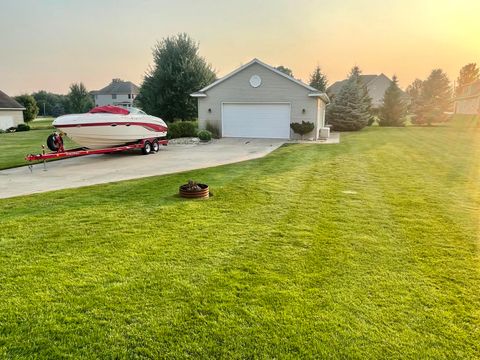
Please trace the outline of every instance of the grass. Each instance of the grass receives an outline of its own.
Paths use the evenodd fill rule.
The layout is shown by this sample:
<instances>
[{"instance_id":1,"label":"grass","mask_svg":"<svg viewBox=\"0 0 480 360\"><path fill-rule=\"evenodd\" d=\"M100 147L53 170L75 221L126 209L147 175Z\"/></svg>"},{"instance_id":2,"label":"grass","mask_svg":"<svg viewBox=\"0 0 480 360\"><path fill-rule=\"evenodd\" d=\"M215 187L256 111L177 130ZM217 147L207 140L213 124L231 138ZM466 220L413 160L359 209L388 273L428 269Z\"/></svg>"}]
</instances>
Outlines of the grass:
<instances>
[{"instance_id":1,"label":"grass","mask_svg":"<svg viewBox=\"0 0 480 360\"><path fill-rule=\"evenodd\" d=\"M53 117L39 117L29 123L31 130L40 130L53 129L55 128L51 125L54 119Z\"/></svg>"},{"instance_id":2,"label":"grass","mask_svg":"<svg viewBox=\"0 0 480 360\"><path fill-rule=\"evenodd\" d=\"M262 159L186 173L29 196L0 201L0 358L206 358L459 359L480 359L480 268L479 264L480 174L480 132L479 128L447 127L392 129L379 127L342 135L341 145L322 146L306 144L285 146ZM175 196L179 185L190 178L209 183L215 196L205 201L186 201Z\"/></svg>"}]
</instances>

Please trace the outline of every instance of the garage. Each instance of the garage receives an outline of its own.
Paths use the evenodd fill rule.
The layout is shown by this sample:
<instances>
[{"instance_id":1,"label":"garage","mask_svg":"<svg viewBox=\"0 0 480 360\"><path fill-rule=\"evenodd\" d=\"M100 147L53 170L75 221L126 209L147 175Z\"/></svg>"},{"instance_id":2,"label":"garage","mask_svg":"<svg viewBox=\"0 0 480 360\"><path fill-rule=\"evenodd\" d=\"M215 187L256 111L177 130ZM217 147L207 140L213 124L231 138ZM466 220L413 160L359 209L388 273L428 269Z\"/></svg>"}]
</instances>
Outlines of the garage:
<instances>
[{"instance_id":1,"label":"garage","mask_svg":"<svg viewBox=\"0 0 480 360\"><path fill-rule=\"evenodd\" d=\"M286 103L279 104L261 103L223 103L222 126L222 137L267 138L289 139L290 135L290 104Z\"/></svg>"},{"instance_id":2,"label":"garage","mask_svg":"<svg viewBox=\"0 0 480 360\"><path fill-rule=\"evenodd\" d=\"M24 107L19 103L15 100L4 93L5 92L0 91L0 130L5 130L18 125L24 122L23 113Z\"/></svg>"},{"instance_id":3,"label":"garage","mask_svg":"<svg viewBox=\"0 0 480 360\"><path fill-rule=\"evenodd\" d=\"M306 122L314 129L302 139L318 140L321 129L325 127L325 109L330 100L326 94L280 71L276 68L266 64L257 59L253 60L194 93L190 95L198 100L198 123L200 129L206 129L221 137L246 138L301 139L302 137L291 129L291 124Z\"/></svg>"}]
</instances>

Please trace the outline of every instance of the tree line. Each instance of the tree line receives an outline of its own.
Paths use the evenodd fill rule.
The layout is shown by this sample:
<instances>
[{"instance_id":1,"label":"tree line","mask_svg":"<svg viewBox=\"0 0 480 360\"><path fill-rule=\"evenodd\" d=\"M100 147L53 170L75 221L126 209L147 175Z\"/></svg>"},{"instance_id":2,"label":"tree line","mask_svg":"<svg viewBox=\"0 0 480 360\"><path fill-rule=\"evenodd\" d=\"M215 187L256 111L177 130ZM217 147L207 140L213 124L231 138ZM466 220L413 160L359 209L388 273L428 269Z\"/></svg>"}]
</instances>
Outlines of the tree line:
<instances>
[{"instance_id":1,"label":"tree line","mask_svg":"<svg viewBox=\"0 0 480 360\"><path fill-rule=\"evenodd\" d=\"M376 120L380 126L404 126L409 114L413 124L428 124L445 120L446 113L451 110L453 90L447 75L440 69L434 69L426 80L417 79L405 89L408 97L399 89L397 76L393 76L391 83L384 96L382 105L378 109L374 108L366 86L362 81L360 67L354 66L348 75L348 80L337 95L331 96L332 100L327 108L326 115L327 123L332 125L333 129L342 131L359 130L371 124ZM189 95L210 84L217 79L216 72L213 68L199 53L199 44L186 34L182 33L164 39L156 43L153 49L153 65L146 72L139 94L134 103L148 113L168 121L193 119L197 117L197 100ZM82 83L75 83L70 86L69 94L65 95L51 93L42 90L29 95L21 95L15 99L28 108L25 112L25 122L33 119L38 113L55 117L68 113L81 113L90 110L94 105L93 98ZM318 64L310 75L309 85L322 92L327 92L328 80ZM479 71L476 64L468 64L461 69L457 83L459 87L479 78ZM293 70L282 65L276 69L294 78Z\"/></svg>"},{"instance_id":2,"label":"tree line","mask_svg":"<svg viewBox=\"0 0 480 360\"><path fill-rule=\"evenodd\" d=\"M18 95L14 99L26 108L24 111L24 121L29 122L34 119L39 115L55 117L71 113L84 113L93 108L94 104L92 97L87 90L84 84L80 82L71 84L67 95L56 94L42 90L29 94Z\"/></svg>"}]
</instances>

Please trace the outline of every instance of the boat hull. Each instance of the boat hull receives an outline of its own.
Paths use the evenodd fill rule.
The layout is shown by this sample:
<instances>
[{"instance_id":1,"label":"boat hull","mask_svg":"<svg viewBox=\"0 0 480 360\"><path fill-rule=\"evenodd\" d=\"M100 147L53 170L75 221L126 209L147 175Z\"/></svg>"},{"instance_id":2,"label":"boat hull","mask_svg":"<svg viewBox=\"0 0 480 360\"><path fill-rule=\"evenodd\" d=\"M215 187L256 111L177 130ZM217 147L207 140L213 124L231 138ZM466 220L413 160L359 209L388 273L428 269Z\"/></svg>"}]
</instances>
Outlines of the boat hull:
<instances>
[{"instance_id":1,"label":"boat hull","mask_svg":"<svg viewBox=\"0 0 480 360\"><path fill-rule=\"evenodd\" d=\"M161 119L147 115L128 115L106 114L101 113L97 114L89 114L69 115L61 116L54 121L53 125L80 146L92 149L98 149L124 145L137 142L146 139L165 138L167 134L167 126Z\"/></svg>"}]
</instances>

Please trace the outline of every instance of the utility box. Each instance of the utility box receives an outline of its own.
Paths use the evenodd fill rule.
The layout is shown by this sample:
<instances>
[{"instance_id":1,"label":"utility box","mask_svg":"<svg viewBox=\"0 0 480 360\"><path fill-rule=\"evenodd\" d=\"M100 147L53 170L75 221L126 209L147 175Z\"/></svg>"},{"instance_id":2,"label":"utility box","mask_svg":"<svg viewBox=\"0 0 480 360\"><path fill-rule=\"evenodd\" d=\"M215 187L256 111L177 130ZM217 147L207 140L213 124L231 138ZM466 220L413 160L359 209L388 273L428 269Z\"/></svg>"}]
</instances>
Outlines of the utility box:
<instances>
[{"instance_id":1,"label":"utility box","mask_svg":"<svg viewBox=\"0 0 480 360\"><path fill-rule=\"evenodd\" d=\"M321 127L319 133L319 138L322 139L328 139L330 135L330 127Z\"/></svg>"}]
</instances>

